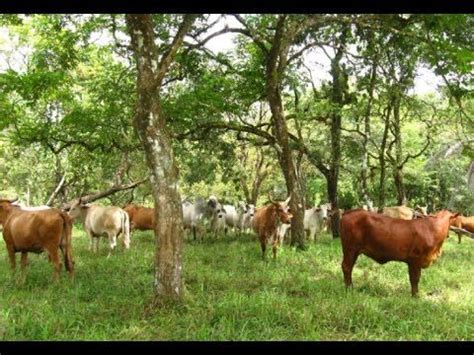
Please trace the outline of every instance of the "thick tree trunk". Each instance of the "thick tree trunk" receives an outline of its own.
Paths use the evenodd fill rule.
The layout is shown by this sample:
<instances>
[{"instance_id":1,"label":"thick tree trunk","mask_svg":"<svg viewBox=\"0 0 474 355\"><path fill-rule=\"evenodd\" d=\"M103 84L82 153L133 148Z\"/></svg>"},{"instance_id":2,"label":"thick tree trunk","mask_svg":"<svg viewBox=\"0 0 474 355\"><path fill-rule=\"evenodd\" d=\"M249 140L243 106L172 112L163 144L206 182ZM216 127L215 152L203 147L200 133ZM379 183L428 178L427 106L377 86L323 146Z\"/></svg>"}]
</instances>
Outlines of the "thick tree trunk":
<instances>
[{"instance_id":1,"label":"thick tree trunk","mask_svg":"<svg viewBox=\"0 0 474 355\"><path fill-rule=\"evenodd\" d=\"M183 229L181 200L178 190L178 174L171 144L171 136L166 127L165 119L161 113L160 98L160 90L163 79L183 40L184 36L194 21L195 16L186 15L169 49L158 63L158 51L155 42L154 24L151 15L126 15L127 26L136 60L138 70L137 87L138 100L135 108L134 124L144 148L147 164L150 170L150 177L153 197L155 201L155 216L156 220L155 235L156 239L155 250L155 276L154 281L156 300L160 302L168 300L179 300L183 295L182 264Z\"/></svg>"},{"instance_id":2,"label":"thick tree trunk","mask_svg":"<svg viewBox=\"0 0 474 355\"><path fill-rule=\"evenodd\" d=\"M285 66L288 52L288 44L285 40L284 26L286 16L282 14L279 18L275 35L267 60L266 77L266 86L267 98L271 109L273 125L277 142L278 160L285 178L286 185L288 193L291 197L290 206L293 216L291 230L291 245L295 245L299 249L305 249L305 238L303 221L304 215L304 203L297 179L295 166L291 150L289 144L288 130L284 113L280 90L281 80L281 75Z\"/></svg>"}]
</instances>

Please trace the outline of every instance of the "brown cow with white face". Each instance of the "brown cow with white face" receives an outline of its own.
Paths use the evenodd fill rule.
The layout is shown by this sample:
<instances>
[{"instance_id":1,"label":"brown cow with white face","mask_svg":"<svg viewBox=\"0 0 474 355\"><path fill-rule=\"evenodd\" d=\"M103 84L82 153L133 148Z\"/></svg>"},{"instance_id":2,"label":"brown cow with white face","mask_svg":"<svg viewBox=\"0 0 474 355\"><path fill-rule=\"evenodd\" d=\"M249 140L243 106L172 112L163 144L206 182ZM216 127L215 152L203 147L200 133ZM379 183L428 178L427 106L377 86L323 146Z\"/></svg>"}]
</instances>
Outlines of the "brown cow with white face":
<instances>
[{"instance_id":1,"label":"brown cow with white face","mask_svg":"<svg viewBox=\"0 0 474 355\"><path fill-rule=\"evenodd\" d=\"M21 252L21 267L23 276L27 263L27 256L28 252L39 253L46 251L50 260L54 265L54 279L58 280L61 266L58 249L60 249L64 257L64 264L71 277L74 278L74 263L72 257L71 235L72 233L72 221L66 213L58 209L52 208L42 210L30 211L23 210L18 206L12 204L15 200L0 199L0 223L3 227L3 236L13 272L16 268L16 260L15 253Z\"/></svg>"},{"instance_id":2,"label":"brown cow with white face","mask_svg":"<svg viewBox=\"0 0 474 355\"><path fill-rule=\"evenodd\" d=\"M444 210L432 216L411 220L405 220L391 217L358 209L346 212L342 217L340 227L343 256L342 268L346 287L352 286L352 273L353 267L359 255L363 254L382 264L391 261L400 261L408 264L412 296L416 296L418 292L418 285L421 274L421 269L429 267L441 254L441 249L444 241L448 236L449 228L453 223L458 214L454 214L449 211Z\"/></svg>"},{"instance_id":3,"label":"brown cow with white face","mask_svg":"<svg viewBox=\"0 0 474 355\"><path fill-rule=\"evenodd\" d=\"M265 259L266 246L269 241L272 242L273 259L275 259L279 244L280 244L280 238L278 231L281 224L290 224L293 217L289 210L288 206L291 196L286 201L282 202L273 201L270 197L271 203L263 207L256 209L252 224L254 230L259 237L262 253L262 259Z\"/></svg>"},{"instance_id":4,"label":"brown cow with white face","mask_svg":"<svg viewBox=\"0 0 474 355\"><path fill-rule=\"evenodd\" d=\"M129 204L122 209L126 211L129 216L130 223L130 227L131 231L136 230L134 229L141 230L154 230L155 216L154 212L154 208L149 208L141 206L134 204Z\"/></svg>"}]
</instances>

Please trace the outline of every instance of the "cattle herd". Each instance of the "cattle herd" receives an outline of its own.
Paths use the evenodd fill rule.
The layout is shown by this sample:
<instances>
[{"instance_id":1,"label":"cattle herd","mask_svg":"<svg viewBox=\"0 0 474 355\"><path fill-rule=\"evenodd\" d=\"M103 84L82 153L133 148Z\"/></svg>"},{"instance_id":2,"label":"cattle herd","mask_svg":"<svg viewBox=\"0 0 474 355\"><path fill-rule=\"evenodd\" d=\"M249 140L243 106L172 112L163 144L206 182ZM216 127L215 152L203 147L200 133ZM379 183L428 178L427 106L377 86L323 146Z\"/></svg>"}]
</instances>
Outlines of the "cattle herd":
<instances>
[{"instance_id":1,"label":"cattle herd","mask_svg":"<svg viewBox=\"0 0 474 355\"><path fill-rule=\"evenodd\" d=\"M340 214L340 232L343 256L342 269L346 287L352 286L352 269L359 255L363 254L382 264L391 261L405 262L408 266L412 295L417 296L421 269L429 267L440 255L443 242L449 235L449 229L453 226L469 233L474 233L474 217L466 217L444 210L428 215L426 208L418 207L414 210L405 206L386 207L379 214L372 205L346 211L332 211L329 203L304 210L304 228L310 241L314 241L317 234L331 227L330 218L336 212ZM81 222L90 240L90 250L97 254L100 236L108 237L110 257L117 244L117 238L121 238L124 249L130 248L130 235L133 230L155 230L154 209L131 204L123 208L84 203L79 197L66 211L46 206L25 207L17 203L17 199L0 199L0 222L12 270L16 268L16 253L21 252L21 270L24 275L28 252L39 253L46 251L49 260L54 266L54 279L58 280L61 267L60 249L66 269L74 279L74 263L72 253L72 223L76 220ZM290 196L286 201L275 201L270 198L270 203L257 209L253 204L241 202L235 205L220 203L216 196L207 198L186 199L182 201L183 225L192 235L195 240L207 235L217 238L228 233L248 233L252 231L257 235L264 260L267 246L271 244L274 259L294 216L289 209ZM462 234L458 234L460 243Z\"/></svg>"}]
</instances>

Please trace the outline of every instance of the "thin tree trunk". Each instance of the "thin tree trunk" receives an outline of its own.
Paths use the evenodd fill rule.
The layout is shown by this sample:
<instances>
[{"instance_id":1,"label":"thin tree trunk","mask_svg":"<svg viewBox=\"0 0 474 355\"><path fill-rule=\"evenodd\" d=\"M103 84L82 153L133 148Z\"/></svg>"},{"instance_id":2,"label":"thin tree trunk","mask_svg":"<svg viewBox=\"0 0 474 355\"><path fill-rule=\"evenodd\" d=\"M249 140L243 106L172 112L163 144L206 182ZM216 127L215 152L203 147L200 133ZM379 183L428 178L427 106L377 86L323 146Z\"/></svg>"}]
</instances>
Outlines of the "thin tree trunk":
<instances>
[{"instance_id":1,"label":"thin tree trunk","mask_svg":"<svg viewBox=\"0 0 474 355\"><path fill-rule=\"evenodd\" d=\"M386 177L386 159L385 154L387 143L390 122L391 106L391 101L387 107L387 111L385 116L384 129L380 150L379 157L380 176L379 185L378 207L378 211L381 212L385 206L385 199Z\"/></svg>"},{"instance_id":2,"label":"thin tree trunk","mask_svg":"<svg viewBox=\"0 0 474 355\"><path fill-rule=\"evenodd\" d=\"M368 179L369 175L370 158L368 148L369 141L371 136L371 131L370 118L374 92L376 79L377 60L375 60L372 66L372 68L368 93L368 101L364 119L364 129L363 152L361 172L362 199L368 207L372 201L369 195Z\"/></svg>"},{"instance_id":3,"label":"thin tree trunk","mask_svg":"<svg viewBox=\"0 0 474 355\"><path fill-rule=\"evenodd\" d=\"M183 294L182 265L183 228L181 199L178 190L178 172L176 166L171 143L171 136L166 127L166 121L161 112L160 97L160 91L163 79L181 44L185 35L191 27L195 19L195 15L185 15L176 35L169 49L158 62L158 51L155 41L154 25L151 15L131 15L127 14L126 18L132 46L137 64L138 75L137 80L137 100L133 122L145 151L146 160L151 173L150 177L153 197L155 201L155 218L156 222L155 233L156 238L155 253L155 274L154 283L156 299L159 303L168 300L180 300Z\"/></svg>"},{"instance_id":4,"label":"thin tree trunk","mask_svg":"<svg viewBox=\"0 0 474 355\"><path fill-rule=\"evenodd\" d=\"M406 205L406 194L404 184L402 159L403 161L402 138L401 132L400 111L400 106L401 100L400 93L400 89L397 85L395 88L395 93L393 109L393 130L395 142L395 161L393 165L394 181L397 193L397 205Z\"/></svg>"}]
</instances>

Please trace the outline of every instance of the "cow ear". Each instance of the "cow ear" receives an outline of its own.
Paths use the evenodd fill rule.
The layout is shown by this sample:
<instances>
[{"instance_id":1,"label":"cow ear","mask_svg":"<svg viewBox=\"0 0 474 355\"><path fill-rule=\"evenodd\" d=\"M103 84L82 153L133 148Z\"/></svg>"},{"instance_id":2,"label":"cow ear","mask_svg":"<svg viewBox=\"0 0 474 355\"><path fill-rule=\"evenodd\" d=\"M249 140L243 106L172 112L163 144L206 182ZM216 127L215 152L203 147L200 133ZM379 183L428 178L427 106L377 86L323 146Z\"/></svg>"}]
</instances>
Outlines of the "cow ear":
<instances>
[{"instance_id":1,"label":"cow ear","mask_svg":"<svg viewBox=\"0 0 474 355\"><path fill-rule=\"evenodd\" d=\"M452 219L457 218L460 214L461 213L458 212L454 213L451 217Z\"/></svg>"}]
</instances>

